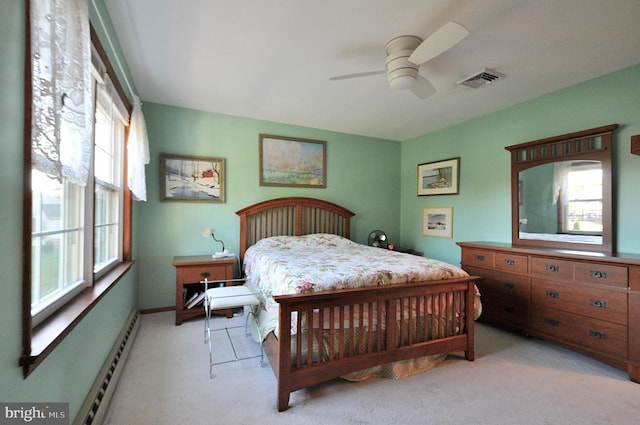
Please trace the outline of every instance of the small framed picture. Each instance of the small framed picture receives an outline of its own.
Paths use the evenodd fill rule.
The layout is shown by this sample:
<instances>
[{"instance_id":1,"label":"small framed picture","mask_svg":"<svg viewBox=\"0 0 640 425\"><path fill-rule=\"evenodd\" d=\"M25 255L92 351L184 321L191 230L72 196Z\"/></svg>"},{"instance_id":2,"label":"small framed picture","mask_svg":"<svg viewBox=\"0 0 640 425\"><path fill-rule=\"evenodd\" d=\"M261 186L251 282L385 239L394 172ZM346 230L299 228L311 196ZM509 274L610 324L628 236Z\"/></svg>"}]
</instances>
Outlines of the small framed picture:
<instances>
[{"instance_id":1,"label":"small framed picture","mask_svg":"<svg viewBox=\"0 0 640 425\"><path fill-rule=\"evenodd\" d=\"M326 188L326 142L324 141L260 134L259 145L260 157L259 186L307 187L312 188Z\"/></svg>"},{"instance_id":2,"label":"small framed picture","mask_svg":"<svg viewBox=\"0 0 640 425\"><path fill-rule=\"evenodd\" d=\"M426 236L446 238L452 238L453 232L453 207L423 207L423 235Z\"/></svg>"},{"instance_id":3,"label":"small framed picture","mask_svg":"<svg viewBox=\"0 0 640 425\"><path fill-rule=\"evenodd\" d=\"M459 194L459 173L460 157L445 160L427 163L419 164L417 168L417 195L420 196L434 195Z\"/></svg>"},{"instance_id":4,"label":"small framed picture","mask_svg":"<svg viewBox=\"0 0 640 425\"><path fill-rule=\"evenodd\" d=\"M225 160L221 158L160 154L160 201L187 201L225 203Z\"/></svg>"}]
</instances>

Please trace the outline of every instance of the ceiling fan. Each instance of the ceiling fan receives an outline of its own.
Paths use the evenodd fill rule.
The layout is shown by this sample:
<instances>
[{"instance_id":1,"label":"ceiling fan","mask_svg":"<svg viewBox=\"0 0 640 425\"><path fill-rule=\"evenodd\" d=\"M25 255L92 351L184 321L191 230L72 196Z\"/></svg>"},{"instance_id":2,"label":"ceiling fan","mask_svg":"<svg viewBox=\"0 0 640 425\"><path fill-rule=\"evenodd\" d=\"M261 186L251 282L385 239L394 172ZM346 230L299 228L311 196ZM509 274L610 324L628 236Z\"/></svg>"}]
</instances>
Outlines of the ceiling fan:
<instances>
[{"instance_id":1,"label":"ceiling fan","mask_svg":"<svg viewBox=\"0 0 640 425\"><path fill-rule=\"evenodd\" d=\"M423 99L435 93L435 89L429 81L418 74L419 66L433 59L453 47L469 35L468 29L457 23L450 21L423 40L416 36L410 35L399 36L389 41L385 46L385 51L387 55L385 70L365 72L330 77L330 80L339 80L364 77L386 73L391 88L399 90L408 89L419 98Z\"/></svg>"}]
</instances>

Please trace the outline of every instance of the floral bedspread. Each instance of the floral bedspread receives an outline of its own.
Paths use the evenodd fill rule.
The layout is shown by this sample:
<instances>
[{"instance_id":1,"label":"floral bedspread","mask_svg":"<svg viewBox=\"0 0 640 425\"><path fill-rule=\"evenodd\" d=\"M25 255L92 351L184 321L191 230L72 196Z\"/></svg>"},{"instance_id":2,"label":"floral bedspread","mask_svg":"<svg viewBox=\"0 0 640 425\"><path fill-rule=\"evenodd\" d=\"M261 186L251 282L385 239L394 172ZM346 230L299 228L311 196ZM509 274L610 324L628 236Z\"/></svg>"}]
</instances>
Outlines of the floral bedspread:
<instances>
[{"instance_id":1,"label":"floral bedspread","mask_svg":"<svg viewBox=\"0 0 640 425\"><path fill-rule=\"evenodd\" d=\"M275 295L281 295L370 286L378 286L427 280L439 280L469 276L464 270L443 261L391 251L356 243L340 236L328 234L313 234L299 237L291 236L280 236L262 239L247 250L244 259L244 269L249 281L261 294L266 312L273 314L278 312L278 304L271 298Z\"/></svg>"},{"instance_id":2,"label":"floral bedspread","mask_svg":"<svg viewBox=\"0 0 640 425\"><path fill-rule=\"evenodd\" d=\"M291 236L281 236L262 239L248 249L245 256L244 265L246 274L265 295L280 295L369 286L378 286L424 280L438 280L469 276L462 269L441 261L367 246L336 235L326 234L314 234L299 237Z\"/></svg>"}]
</instances>

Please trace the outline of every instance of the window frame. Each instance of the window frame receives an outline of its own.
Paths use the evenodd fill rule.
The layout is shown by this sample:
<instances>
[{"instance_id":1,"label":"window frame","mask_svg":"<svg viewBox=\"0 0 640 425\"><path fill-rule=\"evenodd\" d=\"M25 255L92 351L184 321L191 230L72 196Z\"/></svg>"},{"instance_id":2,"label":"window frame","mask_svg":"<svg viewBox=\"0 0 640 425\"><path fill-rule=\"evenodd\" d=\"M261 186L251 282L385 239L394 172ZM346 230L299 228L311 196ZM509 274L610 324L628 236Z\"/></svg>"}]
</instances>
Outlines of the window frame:
<instances>
[{"instance_id":1,"label":"window frame","mask_svg":"<svg viewBox=\"0 0 640 425\"><path fill-rule=\"evenodd\" d=\"M121 143L116 144L109 153L119 159L119 161L112 161L110 175L117 176L116 181L109 182L101 180L96 174L95 166L97 155L96 151L97 147L94 135L94 155L92 163L92 172L89 176L91 187L90 191L93 198L93 205L92 230L87 252L90 246L93 260L91 269L95 280L107 273L114 267L123 260L123 246L122 242L123 230L122 218L123 214L123 195L126 188L125 160L128 124L125 122L125 118L130 120L131 110L126 102L123 106L127 111L122 111L116 104L114 112L114 105L123 99L112 99L113 95L118 97L118 93L105 95L110 97L110 105L101 104L99 90L110 91L104 87L95 87L95 112L99 110L106 115L108 114L107 107L111 109L111 113L116 115L117 126L115 120L110 121L112 138L108 143L114 143L114 129L121 129L123 132L118 131L118 139L122 137ZM118 207L117 216L117 239L115 248L116 254L104 262L96 263L96 233L99 228L112 227L114 222L102 223L97 223L97 204L96 200L98 188L115 196L117 200L115 207ZM113 84L113 77L108 76L109 82L105 81L103 85ZM98 128L97 123L93 129ZM123 114L129 115L124 118Z\"/></svg>"},{"instance_id":2,"label":"window frame","mask_svg":"<svg viewBox=\"0 0 640 425\"><path fill-rule=\"evenodd\" d=\"M24 135L23 194L23 254L22 299L22 352L19 361L25 380L100 301L132 267L132 193L126 186L127 176L127 159L128 125L125 128L123 152L122 213L122 261L99 277L92 273L93 283L37 326L33 326L31 312L31 236L32 230L31 215L32 201L31 178L31 116L32 112L31 79L31 62L29 6L27 1L26 14L25 70ZM130 114L132 110L131 106L93 26L90 24L91 41L103 62L119 96ZM93 272L93 247L90 247L91 268ZM94 232L93 225L90 233Z\"/></svg>"}]
</instances>

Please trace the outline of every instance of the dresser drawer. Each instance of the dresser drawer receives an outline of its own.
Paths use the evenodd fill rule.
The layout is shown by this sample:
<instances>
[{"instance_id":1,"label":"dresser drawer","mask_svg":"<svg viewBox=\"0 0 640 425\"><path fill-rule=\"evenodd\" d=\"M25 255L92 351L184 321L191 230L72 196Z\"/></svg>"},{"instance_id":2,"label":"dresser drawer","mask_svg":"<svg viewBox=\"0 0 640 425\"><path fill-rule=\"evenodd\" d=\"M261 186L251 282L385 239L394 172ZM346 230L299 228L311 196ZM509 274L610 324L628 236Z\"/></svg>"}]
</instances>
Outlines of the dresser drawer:
<instances>
[{"instance_id":1,"label":"dresser drawer","mask_svg":"<svg viewBox=\"0 0 640 425\"><path fill-rule=\"evenodd\" d=\"M621 357L627 357L627 326L589 318L571 313L545 308L535 308L532 315L532 328L537 331L562 340L566 340L601 352Z\"/></svg>"},{"instance_id":2,"label":"dresser drawer","mask_svg":"<svg viewBox=\"0 0 640 425\"><path fill-rule=\"evenodd\" d=\"M574 270L574 263L570 261L560 260L553 258L549 258L533 257L531 260L531 271L532 275L538 276L549 279L566 280L570 281L573 280Z\"/></svg>"},{"instance_id":3,"label":"dresser drawer","mask_svg":"<svg viewBox=\"0 0 640 425\"><path fill-rule=\"evenodd\" d=\"M203 280L202 273L209 273L208 280L210 281L230 279L232 278L232 265L213 265L209 266L198 266L184 267L178 272L181 273L180 280L185 283L196 283Z\"/></svg>"},{"instance_id":4,"label":"dresser drawer","mask_svg":"<svg viewBox=\"0 0 640 425\"><path fill-rule=\"evenodd\" d=\"M528 257L523 255L515 255L497 252L495 254L495 269L504 271L509 273L528 274Z\"/></svg>"},{"instance_id":5,"label":"dresser drawer","mask_svg":"<svg viewBox=\"0 0 640 425\"><path fill-rule=\"evenodd\" d=\"M582 315L625 325L627 324L627 293L605 290L577 284L568 284L542 280L534 278L531 287L532 301L535 307L548 307L563 310Z\"/></svg>"},{"instance_id":6,"label":"dresser drawer","mask_svg":"<svg viewBox=\"0 0 640 425\"><path fill-rule=\"evenodd\" d=\"M489 270L481 270L473 268L467 268L469 273L482 276L483 279L476 283L484 300L490 295L513 299L528 303L530 299L530 280L528 276L497 272Z\"/></svg>"},{"instance_id":7,"label":"dresser drawer","mask_svg":"<svg viewBox=\"0 0 640 425\"><path fill-rule=\"evenodd\" d=\"M497 298L491 298L482 304L482 314L480 320L488 322L495 323L512 328L516 328L523 329L529 327L529 317L530 313L528 305L520 303L514 303L508 300Z\"/></svg>"},{"instance_id":8,"label":"dresser drawer","mask_svg":"<svg viewBox=\"0 0 640 425\"><path fill-rule=\"evenodd\" d=\"M474 249L468 249L464 248L462 252L462 262L463 266L470 266L479 267L487 269L488 268L492 269L494 266L494 252L482 250Z\"/></svg>"},{"instance_id":9,"label":"dresser drawer","mask_svg":"<svg viewBox=\"0 0 640 425\"><path fill-rule=\"evenodd\" d=\"M496 272L497 271L477 269L472 267L465 268L470 274L482 276L482 280L477 283L478 288L480 292L483 312L481 318L486 321L495 322L507 325L516 325L520 327L528 326L529 318L530 294L530 284L527 276Z\"/></svg>"},{"instance_id":10,"label":"dresser drawer","mask_svg":"<svg viewBox=\"0 0 640 425\"><path fill-rule=\"evenodd\" d=\"M607 265L592 263L588 263L576 262L574 266L574 277L577 282L587 282L628 288L628 267Z\"/></svg>"}]
</instances>

